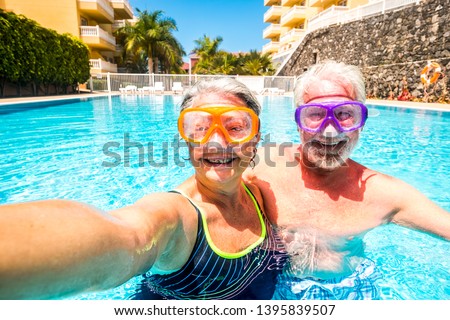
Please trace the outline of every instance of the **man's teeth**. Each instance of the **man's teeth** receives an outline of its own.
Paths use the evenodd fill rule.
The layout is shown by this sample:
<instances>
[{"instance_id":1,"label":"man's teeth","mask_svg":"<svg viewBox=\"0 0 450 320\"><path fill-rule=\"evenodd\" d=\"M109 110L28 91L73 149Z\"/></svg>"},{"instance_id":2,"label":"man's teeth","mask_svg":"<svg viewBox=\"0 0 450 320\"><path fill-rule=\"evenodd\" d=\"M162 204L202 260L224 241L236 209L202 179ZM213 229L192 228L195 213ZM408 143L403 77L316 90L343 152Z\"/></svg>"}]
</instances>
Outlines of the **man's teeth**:
<instances>
[{"instance_id":1,"label":"man's teeth","mask_svg":"<svg viewBox=\"0 0 450 320\"><path fill-rule=\"evenodd\" d=\"M333 146L339 144L340 142L341 141L338 141L334 142L321 142L321 144L329 146Z\"/></svg>"},{"instance_id":2,"label":"man's teeth","mask_svg":"<svg viewBox=\"0 0 450 320\"><path fill-rule=\"evenodd\" d=\"M219 164L224 164L229 163L234 159L229 158L227 159L208 159L206 160L212 163Z\"/></svg>"}]
</instances>

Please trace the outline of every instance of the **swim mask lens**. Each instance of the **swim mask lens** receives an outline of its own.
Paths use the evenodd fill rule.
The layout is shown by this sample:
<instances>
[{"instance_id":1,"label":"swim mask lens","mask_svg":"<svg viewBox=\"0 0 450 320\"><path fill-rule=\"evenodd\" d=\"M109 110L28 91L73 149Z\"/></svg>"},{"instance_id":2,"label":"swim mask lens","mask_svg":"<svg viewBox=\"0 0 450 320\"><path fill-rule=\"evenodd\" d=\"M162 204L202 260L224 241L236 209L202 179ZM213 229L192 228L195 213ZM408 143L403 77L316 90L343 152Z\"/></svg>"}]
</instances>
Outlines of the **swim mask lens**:
<instances>
[{"instance_id":1,"label":"swim mask lens","mask_svg":"<svg viewBox=\"0 0 450 320\"><path fill-rule=\"evenodd\" d=\"M259 119L255 112L247 107L231 106L209 106L203 107L188 108L182 111L178 120L178 128L182 138L189 142L198 143L202 144L207 142L210 137L215 130L221 131L228 142L233 143L242 143L250 140L258 133L259 127Z\"/></svg>"},{"instance_id":2,"label":"swim mask lens","mask_svg":"<svg viewBox=\"0 0 450 320\"><path fill-rule=\"evenodd\" d=\"M302 129L309 132L316 133L323 129L328 120L332 121L340 131L345 132L353 131L360 128L364 125L367 118L367 107L363 104L357 101L339 101L337 102L308 103L306 104L298 106L295 112L295 120L298 126Z\"/></svg>"}]
</instances>

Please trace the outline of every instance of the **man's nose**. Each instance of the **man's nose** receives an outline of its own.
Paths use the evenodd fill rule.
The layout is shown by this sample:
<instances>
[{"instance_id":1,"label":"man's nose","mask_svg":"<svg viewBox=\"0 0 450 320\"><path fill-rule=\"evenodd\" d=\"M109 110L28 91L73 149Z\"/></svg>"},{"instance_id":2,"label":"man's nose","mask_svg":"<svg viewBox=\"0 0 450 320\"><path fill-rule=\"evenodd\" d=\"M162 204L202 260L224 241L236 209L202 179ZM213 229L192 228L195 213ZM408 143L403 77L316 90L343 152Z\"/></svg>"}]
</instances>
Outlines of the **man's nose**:
<instances>
[{"instance_id":1,"label":"man's nose","mask_svg":"<svg viewBox=\"0 0 450 320\"><path fill-rule=\"evenodd\" d=\"M325 128L322 133L325 137L333 138L337 137L340 133L340 132L336 127L335 123L331 119L327 119L325 124Z\"/></svg>"}]
</instances>

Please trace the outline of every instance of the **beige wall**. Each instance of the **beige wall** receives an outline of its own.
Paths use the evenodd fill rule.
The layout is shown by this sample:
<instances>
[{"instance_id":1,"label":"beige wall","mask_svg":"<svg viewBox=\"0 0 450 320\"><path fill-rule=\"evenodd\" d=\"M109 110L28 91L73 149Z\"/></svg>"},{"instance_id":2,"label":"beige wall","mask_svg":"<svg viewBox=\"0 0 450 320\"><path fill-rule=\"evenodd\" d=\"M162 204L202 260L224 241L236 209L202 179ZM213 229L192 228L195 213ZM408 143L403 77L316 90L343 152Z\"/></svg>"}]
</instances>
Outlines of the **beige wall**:
<instances>
[{"instance_id":1,"label":"beige wall","mask_svg":"<svg viewBox=\"0 0 450 320\"><path fill-rule=\"evenodd\" d=\"M77 0L0 0L0 6L6 10L11 11L17 14L22 14L28 18L36 21L43 27L55 30L59 33L70 33L78 37L80 33L79 26L80 25L77 7Z\"/></svg>"},{"instance_id":2,"label":"beige wall","mask_svg":"<svg viewBox=\"0 0 450 320\"><path fill-rule=\"evenodd\" d=\"M366 0L348 0L347 6L351 9L355 8L359 6L367 4L370 1Z\"/></svg>"}]
</instances>

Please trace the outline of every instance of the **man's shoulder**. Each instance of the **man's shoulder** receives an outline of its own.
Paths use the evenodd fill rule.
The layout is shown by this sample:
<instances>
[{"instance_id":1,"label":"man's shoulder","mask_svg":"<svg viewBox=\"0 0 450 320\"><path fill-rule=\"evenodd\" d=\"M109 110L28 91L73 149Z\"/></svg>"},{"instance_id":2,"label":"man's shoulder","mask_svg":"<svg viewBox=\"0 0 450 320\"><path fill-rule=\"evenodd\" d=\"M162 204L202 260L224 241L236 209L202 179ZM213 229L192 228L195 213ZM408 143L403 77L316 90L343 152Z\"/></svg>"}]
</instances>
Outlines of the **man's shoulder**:
<instances>
[{"instance_id":1,"label":"man's shoulder","mask_svg":"<svg viewBox=\"0 0 450 320\"><path fill-rule=\"evenodd\" d=\"M365 187L367 192L371 193L374 192L379 195L383 195L383 197L388 198L395 197L402 193L410 190L411 185L400 179L382 172L374 170L354 161L352 161L351 165L354 166L355 172L359 172L358 174L360 178L361 182Z\"/></svg>"}]
</instances>

